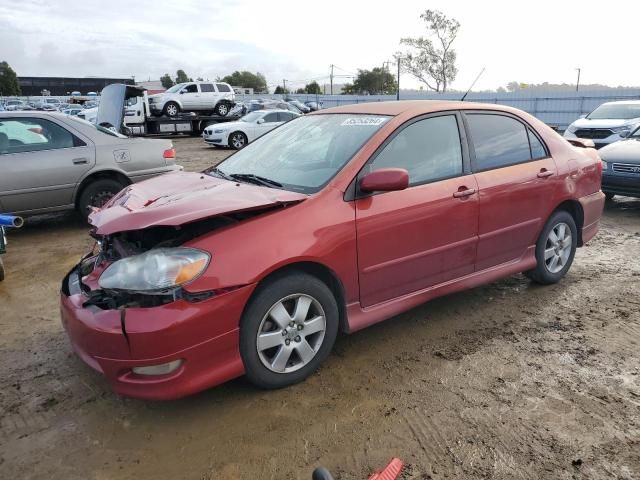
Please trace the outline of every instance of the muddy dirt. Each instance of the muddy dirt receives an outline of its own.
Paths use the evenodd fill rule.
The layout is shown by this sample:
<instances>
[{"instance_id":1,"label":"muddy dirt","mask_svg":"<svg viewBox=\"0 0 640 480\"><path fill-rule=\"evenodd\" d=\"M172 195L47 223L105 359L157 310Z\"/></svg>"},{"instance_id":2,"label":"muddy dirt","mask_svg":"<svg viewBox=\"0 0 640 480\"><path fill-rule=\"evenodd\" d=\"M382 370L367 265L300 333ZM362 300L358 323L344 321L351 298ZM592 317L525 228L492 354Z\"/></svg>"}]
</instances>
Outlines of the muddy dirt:
<instances>
[{"instance_id":1,"label":"muddy dirt","mask_svg":"<svg viewBox=\"0 0 640 480\"><path fill-rule=\"evenodd\" d=\"M354 335L341 337L326 364L305 383L280 391L260 391L240 379L183 400L163 403L132 400L114 395L103 380L72 353L58 318L58 291L61 278L90 244L85 227L71 214L30 219L24 230L10 233L6 280L0 284L0 478L10 479L309 479L314 466L325 465L340 479L361 479L396 455L409 464L404 479L479 478L579 479L640 478L640 200L618 198L607 205L600 234L589 246L580 250L566 279L553 287L537 287L519 275L476 289L437 300ZM179 160L189 170L196 170L220 160L230 152L204 148L199 139L176 139Z\"/></svg>"}]
</instances>

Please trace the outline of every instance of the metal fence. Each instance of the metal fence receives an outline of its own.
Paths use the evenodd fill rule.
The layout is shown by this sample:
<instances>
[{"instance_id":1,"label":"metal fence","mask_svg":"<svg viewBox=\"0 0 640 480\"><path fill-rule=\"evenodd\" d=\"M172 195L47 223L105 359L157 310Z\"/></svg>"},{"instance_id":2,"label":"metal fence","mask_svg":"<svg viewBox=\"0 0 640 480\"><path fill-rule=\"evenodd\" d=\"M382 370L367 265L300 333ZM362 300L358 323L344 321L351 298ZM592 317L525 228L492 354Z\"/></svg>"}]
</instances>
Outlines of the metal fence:
<instances>
[{"instance_id":1,"label":"metal fence","mask_svg":"<svg viewBox=\"0 0 640 480\"><path fill-rule=\"evenodd\" d=\"M640 88L619 88L619 89L571 92L561 91L522 90L514 92L499 93L495 92L486 92L468 93L466 101L507 105L526 111L548 124L562 130L582 115L587 114L603 103L612 101L640 99ZM325 95L291 94L287 98L294 98L303 102L308 101L321 102L324 108L350 104L396 100L396 95ZM463 94L457 93L407 93L401 92L400 100L459 100ZM261 98L282 98L282 95L238 95L237 100L245 101Z\"/></svg>"}]
</instances>

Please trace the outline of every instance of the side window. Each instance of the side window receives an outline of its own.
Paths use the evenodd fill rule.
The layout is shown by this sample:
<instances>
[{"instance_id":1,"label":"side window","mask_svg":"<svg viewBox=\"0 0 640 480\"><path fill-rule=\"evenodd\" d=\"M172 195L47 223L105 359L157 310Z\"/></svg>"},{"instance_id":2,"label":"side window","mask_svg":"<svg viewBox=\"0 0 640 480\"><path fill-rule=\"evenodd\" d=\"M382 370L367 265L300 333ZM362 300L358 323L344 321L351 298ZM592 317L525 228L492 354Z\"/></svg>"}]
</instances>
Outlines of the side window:
<instances>
[{"instance_id":1,"label":"side window","mask_svg":"<svg viewBox=\"0 0 640 480\"><path fill-rule=\"evenodd\" d=\"M458 125L455 115L446 115L424 119L414 123L405 128L392 139L370 165L370 171L385 168L404 168L409 172L409 185L414 185L461 175L463 167L462 154Z\"/></svg>"},{"instance_id":2,"label":"side window","mask_svg":"<svg viewBox=\"0 0 640 480\"><path fill-rule=\"evenodd\" d=\"M200 83L200 88L202 93L215 92L215 90L213 84L202 83L201 85Z\"/></svg>"},{"instance_id":3,"label":"side window","mask_svg":"<svg viewBox=\"0 0 640 480\"><path fill-rule=\"evenodd\" d=\"M263 117L265 122L265 123L278 122L278 114L277 112L273 112L268 114Z\"/></svg>"},{"instance_id":4,"label":"side window","mask_svg":"<svg viewBox=\"0 0 640 480\"><path fill-rule=\"evenodd\" d=\"M546 150L536 135L529 129L527 129L531 151L531 155L534 160L545 158L548 156Z\"/></svg>"},{"instance_id":5,"label":"side window","mask_svg":"<svg viewBox=\"0 0 640 480\"><path fill-rule=\"evenodd\" d=\"M524 124L510 117L493 114L478 114L472 113L467 115L467 120L475 153L476 161L475 170L480 171L504 167L532 160L527 129Z\"/></svg>"},{"instance_id":6,"label":"side window","mask_svg":"<svg viewBox=\"0 0 640 480\"><path fill-rule=\"evenodd\" d=\"M227 84L218 83L216 86L219 92L223 92L225 93L233 91L231 89Z\"/></svg>"},{"instance_id":7,"label":"side window","mask_svg":"<svg viewBox=\"0 0 640 480\"><path fill-rule=\"evenodd\" d=\"M62 127L55 123L45 119L20 117L22 118L4 118L0 120L0 154L18 153L45 150L67 148L84 145L82 141Z\"/></svg>"},{"instance_id":8,"label":"side window","mask_svg":"<svg viewBox=\"0 0 640 480\"><path fill-rule=\"evenodd\" d=\"M198 88L196 84L189 84L183 88L183 91L187 93L198 93Z\"/></svg>"},{"instance_id":9,"label":"side window","mask_svg":"<svg viewBox=\"0 0 640 480\"><path fill-rule=\"evenodd\" d=\"M284 112L280 112L278 113L279 117L279 121L282 122L287 122L291 120L296 116L291 113Z\"/></svg>"}]
</instances>

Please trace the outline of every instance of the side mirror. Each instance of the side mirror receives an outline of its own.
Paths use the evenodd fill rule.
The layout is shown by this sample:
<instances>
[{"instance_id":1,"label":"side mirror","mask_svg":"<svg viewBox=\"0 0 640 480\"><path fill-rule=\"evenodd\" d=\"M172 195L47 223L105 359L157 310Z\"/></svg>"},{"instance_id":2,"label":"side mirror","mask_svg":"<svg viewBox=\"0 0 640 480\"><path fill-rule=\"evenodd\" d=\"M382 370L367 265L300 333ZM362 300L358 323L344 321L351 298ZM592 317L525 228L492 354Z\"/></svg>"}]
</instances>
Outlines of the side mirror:
<instances>
[{"instance_id":1,"label":"side mirror","mask_svg":"<svg viewBox=\"0 0 640 480\"><path fill-rule=\"evenodd\" d=\"M585 114L580 115L579 117L577 118L582 119L586 118L587 115Z\"/></svg>"},{"instance_id":2,"label":"side mirror","mask_svg":"<svg viewBox=\"0 0 640 480\"><path fill-rule=\"evenodd\" d=\"M258 124L262 124L266 122L265 121L264 118L259 118L261 119L258 119L256 123Z\"/></svg>"},{"instance_id":3,"label":"side mirror","mask_svg":"<svg viewBox=\"0 0 640 480\"><path fill-rule=\"evenodd\" d=\"M182 90L178 93L183 94L187 93L187 91L186 90Z\"/></svg>"},{"instance_id":4,"label":"side mirror","mask_svg":"<svg viewBox=\"0 0 640 480\"><path fill-rule=\"evenodd\" d=\"M623 132L618 135L622 138L626 138L630 136L631 132L629 131L625 132Z\"/></svg>"},{"instance_id":5,"label":"side mirror","mask_svg":"<svg viewBox=\"0 0 640 480\"><path fill-rule=\"evenodd\" d=\"M376 170L365 175L360 181L360 190L364 192L389 191L394 191L403 190L408 187L409 177L407 170L399 168L386 168L384 169Z\"/></svg>"}]
</instances>

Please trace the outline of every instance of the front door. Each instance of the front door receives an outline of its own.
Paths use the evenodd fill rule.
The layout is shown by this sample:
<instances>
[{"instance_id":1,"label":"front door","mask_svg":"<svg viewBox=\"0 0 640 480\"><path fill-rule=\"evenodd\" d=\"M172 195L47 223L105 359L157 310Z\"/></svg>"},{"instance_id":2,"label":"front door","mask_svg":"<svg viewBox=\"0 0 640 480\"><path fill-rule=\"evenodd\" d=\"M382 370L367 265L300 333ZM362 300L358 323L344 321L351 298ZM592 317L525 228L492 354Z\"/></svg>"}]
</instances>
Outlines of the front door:
<instances>
[{"instance_id":1,"label":"front door","mask_svg":"<svg viewBox=\"0 0 640 480\"><path fill-rule=\"evenodd\" d=\"M201 94L199 88L197 84L194 83L185 85L181 91L180 98L184 110L195 110L199 109L201 102L200 98Z\"/></svg>"},{"instance_id":2,"label":"front door","mask_svg":"<svg viewBox=\"0 0 640 480\"><path fill-rule=\"evenodd\" d=\"M533 130L515 117L489 112L467 112L465 116L469 128L472 168L477 179L480 197L479 232L477 269L481 270L521 258L529 247L534 245L550 211L558 177L554 160Z\"/></svg>"},{"instance_id":3,"label":"front door","mask_svg":"<svg viewBox=\"0 0 640 480\"><path fill-rule=\"evenodd\" d=\"M48 119L36 117L12 117L0 119L0 195L3 209L8 213L25 212L33 210L69 205L72 203L73 193L79 181L95 164L95 149L88 139L72 133L68 127Z\"/></svg>"},{"instance_id":4,"label":"front door","mask_svg":"<svg viewBox=\"0 0 640 480\"><path fill-rule=\"evenodd\" d=\"M469 274L474 271L478 224L478 199L475 177L469 173L466 151L461 142L461 117L453 113L428 116L405 125L395 135L369 162L360 175L382 168L403 168L409 172L409 187L405 190L362 196L356 200L356 221L361 305L366 307L383 302Z\"/></svg>"}]
</instances>

